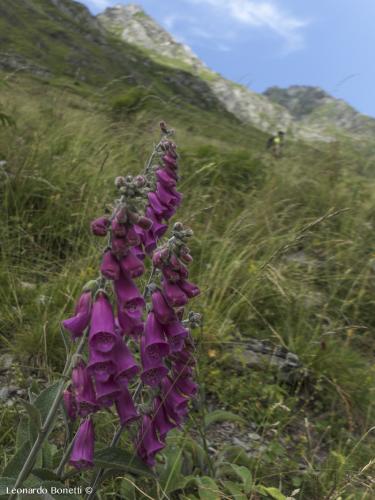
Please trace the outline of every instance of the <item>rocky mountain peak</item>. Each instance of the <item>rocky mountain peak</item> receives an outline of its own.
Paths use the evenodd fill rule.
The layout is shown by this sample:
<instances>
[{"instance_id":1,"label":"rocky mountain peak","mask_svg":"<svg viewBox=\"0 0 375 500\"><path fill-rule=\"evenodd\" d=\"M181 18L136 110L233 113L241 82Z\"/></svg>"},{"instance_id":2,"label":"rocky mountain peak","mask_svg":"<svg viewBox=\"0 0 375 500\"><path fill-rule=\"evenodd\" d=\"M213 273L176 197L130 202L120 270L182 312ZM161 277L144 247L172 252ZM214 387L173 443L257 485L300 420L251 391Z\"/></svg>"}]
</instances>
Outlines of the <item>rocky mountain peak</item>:
<instances>
[{"instance_id":1,"label":"rocky mountain peak","mask_svg":"<svg viewBox=\"0 0 375 500\"><path fill-rule=\"evenodd\" d=\"M317 107L325 105L335 100L334 98L321 88L312 86L297 85L293 85L287 88L282 88L275 86L269 88L263 93L271 100L287 108L296 119L300 119L314 111Z\"/></svg>"},{"instance_id":2,"label":"rocky mountain peak","mask_svg":"<svg viewBox=\"0 0 375 500\"><path fill-rule=\"evenodd\" d=\"M189 47L184 44L179 42L154 20L137 4L120 4L108 8L96 17L102 25L108 30L128 43L136 45L150 52L155 56L159 56L177 61L181 64L193 68L205 68L204 64L192 51Z\"/></svg>"}]
</instances>

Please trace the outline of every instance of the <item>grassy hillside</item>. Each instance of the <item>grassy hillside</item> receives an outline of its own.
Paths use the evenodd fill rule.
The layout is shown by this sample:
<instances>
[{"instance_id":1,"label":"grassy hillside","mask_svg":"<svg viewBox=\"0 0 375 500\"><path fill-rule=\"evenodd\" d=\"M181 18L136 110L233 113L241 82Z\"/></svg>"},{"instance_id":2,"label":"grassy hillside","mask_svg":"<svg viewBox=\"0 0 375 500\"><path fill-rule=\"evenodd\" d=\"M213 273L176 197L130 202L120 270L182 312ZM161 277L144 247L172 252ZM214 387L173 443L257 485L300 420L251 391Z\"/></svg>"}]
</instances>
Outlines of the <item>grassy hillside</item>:
<instances>
[{"instance_id":1,"label":"grassy hillside","mask_svg":"<svg viewBox=\"0 0 375 500\"><path fill-rule=\"evenodd\" d=\"M215 101L199 101L199 90L181 90L179 70L169 82L161 80L172 72L148 61L132 82L118 83L113 61L97 82L97 68L88 63L87 81L71 76L72 64L55 52L69 45L53 35L47 37L49 49L39 61L52 73L36 76L28 71L1 73L0 111L13 119L14 125L0 125L0 254L0 341L1 351L0 378L2 387L26 391L30 386L35 390L58 378L64 363L65 351L59 330L59 321L70 313L83 283L96 276L100 248L88 231L89 223L114 198L113 177L142 170L158 133L158 120L164 119L177 130L182 175L180 190L186 195L178 218L195 229L193 278L204 292L193 307L204 314L204 328L196 334L199 357L200 396L185 430L171 438L167 456L176 468L160 474L157 488L142 477L134 479L139 489L154 498L283 498L280 494L298 499L370 499L374 497L374 403L375 375L373 364L375 317L374 253L375 177L371 156L360 156L349 143L311 146L287 142L283 159L276 160L264 152L265 136L254 128L244 126L223 111ZM40 33L41 27L29 21L27 36L22 36L23 9L12 24L7 18L20 2L0 6L7 27L0 34L12 50L34 61L29 32ZM2 465L9 462L16 444L15 424L21 420L22 409L14 397L0 408ZM287 371L274 364L275 358L255 359L248 347L255 341L297 356L299 363ZM242 466L252 474L252 485L244 494L234 481L230 489L222 461ZM131 498L122 476L106 480L101 498ZM187 474L205 478L202 486L188 485L164 496L160 491ZM99 446L110 440L116 418L108 412L101 421ZM219 409L230 411L244 419L239 422L227 422L223 415L208 426L207 414ZM46 10L38 11L34 3L26 18L44 19ZM63 423L50 437L54 445L62 444ZM215 478L216 496L207 477ZM204 497L204 484L210 484L209 496ZM133 498L146 498L137 488ZM96 60L105 62L103 54L95 54ZM184 456L176 456L176 442ZM11 355L12 366L4 366ZM64 37L74 36L64 29Z\"/></svg>"}]
</instances>

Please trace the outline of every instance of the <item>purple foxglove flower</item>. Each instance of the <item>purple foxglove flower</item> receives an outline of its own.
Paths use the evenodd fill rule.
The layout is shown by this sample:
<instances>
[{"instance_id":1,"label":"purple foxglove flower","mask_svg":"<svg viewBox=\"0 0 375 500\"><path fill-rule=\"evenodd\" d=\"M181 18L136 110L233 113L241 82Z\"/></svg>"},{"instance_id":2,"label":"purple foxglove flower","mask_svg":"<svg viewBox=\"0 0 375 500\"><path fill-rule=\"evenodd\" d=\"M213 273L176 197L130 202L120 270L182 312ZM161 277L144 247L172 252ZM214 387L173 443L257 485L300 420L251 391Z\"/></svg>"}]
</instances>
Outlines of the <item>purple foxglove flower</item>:
<instances>
[{"instance_id":1,"label":"purple foxglove flower","mask_svg":"<svg viewBox=\"0 0 375 500\"><path fill-rule=\"evenodd\" d=\"M132 226L128 228L128 229L126 237L126 240L129 246L131 246L131 247L139 245L141 241L140 237L136 230L135 230L134 226Z\"/></svg>"},{"instance_id":2,"label":"purple foxglove flower","mask_svg":"<svg viewBox=\"0 0 375 500\"><path fill-rule=\"evenodd\" d=\"M117 217L115 217L112 221L111 225L112 233L112 234L118 238L125 238L127 235L127 229L125 225L126 224L121 223Z\"/></svg>"},{"instance_id":3,"label":"purple foxglove flower","mask_svg":"<svg viewBox=\"0 0 375 500\"><path fill-rule=\"evenodd\" d=\"M188 302L188 298L184 291L180 288L178 284L173 283L166 281L168 280L163 280L163 289L165 297L168 303L173 307L183 306Z\"/></svg>"},{"instance_id":4,"label":"purple foxglove flower","mask_svg":"<svg viewBox=\"0 0 375 500\"><path fill-rule=\"evenodd\" d=\"M175 381L175 386L178 391L187 397L191 398L192 397L196 395L198 389L198 385L190 378L186 377L181 377L183 378L176 378Z\"/></svg>"},{"instance_id":5,"label":"purple foxglove flower","mask_svg":"<svg viewBox=\"0 0 375 500\"><path fill-rule=\"evenodd\" d=\"M177 160L169 153L168 153L162 157L163 160L166 165L171 168L177 168Z\"/></svg>"},{"instance_id":6,"label":"purple foxglove flower","mask_svg":"<svg viewBox=\"0 0 375 500\"><path fill-rule=\"evenodd\" d=\"M186 366L194 366L196 362L194 357L192 353L188 350L186 350L173 354L172 359L175 363Z\"/></svg>"},{"instance_id":7,"label":"purple foxglove flower","mask_svg":"<svg viewBox=\"0 0 375 500\"><path fill-rule=\"evenodd\" d=\"M133 250L131 248L127 255L122 258L120 262L120 266L122 271L124 275L128 274L131 278L135 278L140 276L145 272L145 267L142 261L137 258Z\"/></svg>"},{"instance_id":8,"label":"purple foxglove flower","mask_svg":"<svg viewBox=\"0 0 375 500\"><path fill-rule=\"evenodd\" d=\"M165 264L165 263L169 261L169 255L170 253L168 248L167 247L163 247L154 252L152 259L154 267L156 267L162 269Z\"/></svg>"},{"instance_id":9,"label":"purple foxglove flower","mask_svg":"<svg viewBox=\"0 0 375 500\"><path fill-rule=\"evenodd\" d=\"M138 414L136 409L132 398L127 388L124 387L119 397L115 402L116 407L119 417L121 425L123 426L139 418L139 414Z\"/></svg>"},{"instance_id":10,"label":"purple foxglove flower","mask_svg":"<svg viewBox=\"0 0 375 500\"><path fill-rule=\"evenodd\" d=\"M102 407L109 407L113 404L116 399L118 399L121 393L121 389L115 381L110 378L107 381L103 382L96 380L96 397L98 404Z\"/></svg>"},{"instance_id":11,"label":"purple foxglove flower","mask_svg":"<svg viewBox=\"0 0 375 500\"><path fill-rule=\"evenodd\" d=\"M160 169L156 171L156 176L159 182L165 186L167 188L172 188L176 186L176 178L172 175L165 169Z\"/></svg>"},{"instance_id":12,"label":"purple foxglove flower","mask_svg":"<svg viewBox=\"0 0 375 500\"><path fill-rule=\"evenodd\" d=\"M119 238L114 236L112 238L111 244L111 248L112 252L116 257L120 259L122 257L128 252L129 247L127 239L123 238Z\"/></svg>"},{"instance_id":13,"label":"purple foxglove flower","mask_svg":"<svg viewBox=\"0 0 375 500\"><path fill-rule=\"evenodd\" d=\"M163 216L165 220L169 220L172 216L173 217L176 212L176 207L172 207L168 209L166 209L166 210L163 215Z\"/></svg>"},{"instance_id":14,"label":"purple foxglove flower","mask_svg":"<svg viewBox=\"0 0 375 500\"><path fill-rule=\"evenodd\" d=\"M143 334L144 330L144 324L141 319L143 311L139 310L137 318L134 312L132 316L128 315L125 310L119 309L118 314L118 319L121 326L122 334L128 336L138 337Z\"/></svg>"},{"instance_id":15,"label":"purple foxglove flower","mask_svg":"<svg viewBox=\"0 0 375 500\"><path fill-rule=\"evenodd\" d=\"M92 375L95 379L95 381L99 381L103 382L107 381L110 377L115 374L117 370L117 366L113 358L114 357L112 352L104 353L97 351L90 347L89 350L89 360L87 369L90 375Z\"/></svg>"},{"instance_id":16,"label":"purple foxglove flower","mask_svg":"<svg viewBox=\"0 0 375 500\"><path fill-rule=\"evenodd\" d=\"M107 234L110 223L109 219L105 217L101 217L91 222L91 229L93 234L97 236L104 236Z\"/></svg>"},{"instance_id":17,"label":"purple foxglove flower","mask_svg":"<svg viewBox=\"0 0 375 500\"><path fill-rule=\"evenodd\" d=\"M169 419L162 400L160 397L156 397L154 401L153 408L154 411L153 420L154 425L159 435L160 441L164 442L167 435L169 431L176 427L176 424Z\"/></svg>"},{"instance_id":18,"label":"purple foxglove flower","mask_svg":"<svg viewBox=\"0 0 375 500\"><path fill-rule=\"evenodd\" d=\"M145 305L144 299L140 293L138 289L132 280L127 276L121 273L120 278L114 282L115 288L118 304L118 309L125 312L128 316L139 320L140 315ZM119 316L120 324L121 324L121 319ZM122 324L121 326L124 328Z\"/></svg>"},{"instance_id":19,"label":"purple foxglove flower","mask_svg":"<svg viewBox=\"0 0 375 500\"><path fill-rule=\"evenodd\" d=\"M75 398L71 386L69 386L63 393L63 402L66 413L69 419L73 421L76 419L77 414L77 410Z\"/></svg>"},{"instance_id":20,"label":"purple foxglove flower","mask_svg":"<svg viewBox=\"0 0 375 500\"><path fill-rule=\"evenodd\" d=\"M145 231L144 232L142 236L142 241L145 251L148 255L150 254L156 249L157 245L156 239L153 233L152 228L151 230Z\"/></svg>"},{"instance_id":21,"label":"purple foxglove flower","mask_svg":"<svg viewBox=\"0 0 375 500\"><path fill-rule=\"evenodd\" d=\"M175 362L172 370L173 374L176 379L183 378L191 377L193 374L193 370L191 366L183 364L184 363L179 362Z\"/></svg>"},{"instance_id":22,"label":"purple foxglove flower","mask_svg":"<svg viewBox=\"0 0 375 500\"><path fill-rule=\"evenodd\" d=\"M157 188L156 193L158 197L162 204L166 205L168 208L172 208L177 206L181 203L182 199L182 195L173 188L168 189L160 183L158 181L157 186Z\"/></svg>"},{"instance_id":23,"label":"purple foxglove flower","mask_svg":"<svg viewBox=\"0 0 375 500\"><path fill-rule=\"evenodd\" d=\"M187 249L182 248L180 252L180 259L184 262L188 264L192 262L193 260L192 256L188 253Z\"/></svg>"},{"instance_id":24,"label":"purple foxglove flower","mask_svg":"<svg viewBox=\"0 0 375 500\"><path fill-rule=\"evenodd\" d=\"M74 439L73 447L69 462L71 465L80 470L91 467L93 466L94 448L94 438L95 440L93 421L89 418L83 421L80 426L78 430Z\"/></svg>"},{"instance_id":25,"label":"purple foxglove flower","mask_svg":"<svg viewBox=\"0 0 375 500\"><path fill-rule=\"evenodd\" d=\"M142 216L138 218L137 225L144 230L148 230L152 228L153 224L153 220L147 216L147 217L143 216ZM147 211L146 214L147 215Z\"/></svg>"},{"instance_id":26,"label":"purple foxglove flower","mask_svg":"<svg viewBox=\"0 0 375 500\"><path fill-rule=\"evenodd\" d=\"M112 307L106 295L100 292L93 306L91 325L89 335L89 344L94 349L103 352L109 352L114 346L119 337L116 333Z\"/></svg>"},{"instance_id":27,"label":"purple foxglove flower","mask_svg":"<svg viewBox=\"0 0 375 500\"><path fill-rule=\"evenodd\" d=\"M140 245L133 247L133 251L135 256L140 260L144 260L146 256L141 245Z\"/></svg>"},{"instance_id":28,"label":"purple foxglove flower","mask_svg":"<svg viewBox=\"0 0 375 500\"><path fill-rule=\"evenodd\" d=\"M133 377L139 373L140 369L130 351L123 341L120 341L115 348L115 361L117 366L117 370L116 374L114 378L117 383L126 385Z\"/></svg>"},{"instance_id":29,"label":"purple foxglove flower","mask_svg":"<svg viewBox=\"0 0 375 500\"><path fill-rule=\"evenodd\" d=\"M174 310L169 306L160 290L156 290L152 295L152 309L158 321L162 324L166 324L172 322L176 320L176 316Z\"/></svg>"},{"instance_id":30,"label":"purple foxglove flower","mask_svg":"<svg viewBox=\"0 0 375 500\"><path fill-rule=\"evenodd\" d=\"M120 267L119 263L117 259L109 249L103 255L100 270L102 275L106 278L110 280L118 280L120 273Z\"/></svg>"},{"instance_id":31,"label":"purple foxglove flower","mask_svg":"<svg viewBox=\"0 0 375 500\"><path fill-rule=\"evenodd\" d=\"M177 169L174 169L168 166L169 165L164 165L163 169L168 175L176 180L176 184L179 179L177 171Z\"/></svg>"},{"instance_id":32,"label":"purple foxglove flower","mask_svg":"<svg viewBox=\"0 0 375 500\"><path fill-rule=\"evenodd\" d=\"M180 281L180 275L178 271L172 269L171 266L167 266L169 265L162 267L162 272L165 279L170 282L174 283Z\"/></svg>"},{"instance_id":33,"label":"purple foxglove flower","mask_svg":"<svg viewBox=\"0 0 375 500\"><path fill-rule=\"evenodd\" d=\"M184 328L180 321L175 321L164 326L164 331L167 337L171 352L176 352L180 351L184 348L185 339L188 335L188 329Z\"/></svg>"},{"instance_id":34,"label":"purple foxglove flower","mask_svg":"<svg viewBox=\"0 0 375 500\"><path fill-rule=\"evenodd\" d=\"M197 285L186 280L181 280L178 284L178 285L189 298L193 298L200 294L200 290Z\"/></svg>"},{"instance_id":35,"label":"purple foxglove flower","mask_svg":"<svg viewBox=\"0 0 375 500\"><path fill-rule=\"evenodd\" d=\"M174 270L178 271L179 274L182 279L187 279L189 273L187 267L178 259L176 255L172 254L170 258L170 264Z\"/></svg>"},{"instance_id":36,"label":"purple foxglove flower","mask_svg":"<svg viewBox=\"0 0 375 500\"><path fill-rule=\"evenodd\" d=\"M152 192L151 192L149 193L148 194L148 198L150 205L156 216L163 216L167 209L167 207L162 204L156 194Z\"/></svg>"},{"instance_id":37,"label":"purple foxglove flower","mask_svg":"<svg viewBox=\"0 0 375 500\"><path fill-rule=\"evenodd\" d=\"M158 216L156 215L151 207L147 207L146 211L146 215L152 220L153 224L151 230L152 233L155 239L159 239L164 235L167 230L168 226L167 225L162 223Z\"/></svg>"},{"instance_id":38,"label":"purple foxglove flower","mask_svg":"<svg viewBox=\"0 0 375 500\"><path fill-rule=\"evenodd\" d=\"M154 466L155 464L154 456L166 446L160 442L157 436L155 428L151 419L148 415L144 415L142 419L142 423L140 427L137 442L137 452L140 457L144 462L150 466Z\"/></svg>"},{"instance_id":39,"label":"purple foxglove flower","mask_svg":"<svg viewBox=\"0 0 375 500\"><path fill-rule=\"evenodd\" d=\"M169 353L169 346L164 336L163 329L161 325L157 320L154 313L150 312L148 315L145 327L144 346L148 356L153 359L158 360L168 355Z\"/></svg>"},{"instance_id":40,"label":"purple foxglove flower","mask_svg":"<svg viewBox=\"0 0 375 500\"><path fill-rule=\"evenodd\" d=\"M141 340L141 358L143 370L141 376L143 383L152 387L158 385L163 378L168 374L168 370L160 358L156 359L150 357L145 349L145 342L143 337Z\"/></svg>"},{"instance_id":41,"label":"purple foxglove flower","mask_svg":"<svg viewBox=\"0 0 375 500\"><path fill-rule=\"evenodd\" d=\"M70 332L74 340L82 335L84 331L88 326L90 321L91 316L92 302L92 297L91 292L84 292L81 296L75 308L75 314L74 316L63 321L62 324L64 328Z\"/></svg>"},{"instance_id":42,"label":"purple foxglove flower","mask_svg":"<svg viewBox=\"0 0 375 500\"><path fill-rule=\"evenodd\" d=\"M72 382L73 384L78 415L85 417L91 412L95 412L98 408L96 401L94 388L90 374L84 363L81 360L72 371Z\"/></svg>"},{"instance_id":43,"label":"purple foxglove flower","mask_svg":"<svg viewBox=\"0 0 375 500\"><path fill-rule=\"evenodd\" d=\"M185 416L187 408L188 403L188 399L180 394L176 389L175 384L168 378L170 377L166 377L161 381L162 393L162 397L166 411L169 417L176 421L176 423L181 423L181 417Z\"/></svg>"}]
</instances>

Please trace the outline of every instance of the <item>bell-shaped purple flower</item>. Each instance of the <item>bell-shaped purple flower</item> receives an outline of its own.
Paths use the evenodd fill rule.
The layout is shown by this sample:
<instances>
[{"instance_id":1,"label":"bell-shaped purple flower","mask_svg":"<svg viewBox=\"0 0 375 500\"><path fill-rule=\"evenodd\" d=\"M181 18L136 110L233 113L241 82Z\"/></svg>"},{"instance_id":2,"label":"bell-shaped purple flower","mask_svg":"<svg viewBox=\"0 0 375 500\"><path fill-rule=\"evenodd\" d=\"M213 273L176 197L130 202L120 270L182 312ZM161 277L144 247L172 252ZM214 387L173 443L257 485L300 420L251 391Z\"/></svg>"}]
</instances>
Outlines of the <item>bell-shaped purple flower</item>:
<instances>
[{"instance_id":1,"label":"bell-shaped purple flower","mask_svg":"<svg viewBox=\"0 0 375 500\"><path fill-rule=\"evenodd\" d=\"M137 225L144 230L148 230L152 228L153 224L153 220L151 218L143 216L140 216L137 222ZM146 215L147 215L147 211L146 210Z\"/></svg>"},{"instance_id":2,"label":"bell-shaped purple flower","mask_svg":"<svg viewBox=\"0 0 375 500\"><path fill-rule=\"evenodd\" d=\"M141 241L139 235L135 229L135 227L134 226L130 226L128 229L126 237L126 240L129 246L131 247L139 245Z\"/></svg>"},{"instance_id":3,"label":"bell-shaped purple flower","mask_svg":"<svg viewBox=\"0 0 375 500\"><path fill-rule=\"evenodd\" d=\"M198 388L198 386L191 378L187 377L177 377L174 382L175 384L176 389L185 396L189 398L190 398L196 395Z\"/></svg>"},{"instance_id":4,"label":"bell-shaped purple flower","mask_svg":"<svg viewBox=\"0 0 375 500\"><path fill-rule=\"evenodd\" d=\"M146 254L150 255L156 249L157 245L156 237L154 235L152 229L151 230L145 231L143 233L142 237L142 241Z\"/></svg>"},{"instance_id":5,"label":"bell-shaped purple flower","mask_svg":"<svg viewBox=\"0 0 375 500\"><path fill-rule=\"evenodd\" d=\"M163 156L163 160L166 165L171 168L176 169L177 165L177 160L169 153L167 153L167 154Z\"/></svg>"},{"instance_id":6,"label":"bell-shaped purple flower","mask_svg":"<svg viewBox=\"0 0 375 500\"><path fill-rule=\"evenodd\" d=\"M153 408L154 413L153 418L154 425L159 435L160 441L164 442L167 435L172 429L176 427L176 424L170 420L165 409L162 399L160 397L156 397L154 401Z\"/></svg>"},{"instance_id":7,"label":"bell-shaped purple flower","mask_svg":"<svg viewBox=\"0 0 375 500\"><path fill-rule=\"evenodd\" d=\"M188 301L188 297L178 284L172 283L166 280L163 280L163 289L165 297L167 301L172 307L176 307L185 305Z\"/></svg>"},{"instance_id":8,"label":"bell-shaped purple flower","mask_svg":"<svg viewBox=\"0 0 375 500\"><path fill-rule=\"evenodd\" d=\"M121 273L120 277L115 283L115 290L117 298L119 310L126 312L128 316L138 319L140 311L142 311L145 305L144 299L140 293L138 289L132 280L127 276Z\"/></svg>"},{"instance_id":9,"label":"bell-shaped purple flower","mask_svg":"<svg viewBox=\"0 0 375 500\"><path fill-rule=\"evenodd\" d=\"M72 381L74 389L77 411L78 415L84 417L93 412L97 411L98 407L96 400L95 391L89 371L81 360L72 372Z\"/></svg>"},{"instance_id":10,"label":"bell-shaped purple flower","mask_svg":"<svg viewBox=\"0 0 375 500\"><path fill-rule=\"evenodd\" d=\"M137 452L140 457L147 465L151 466L155 466L155 455L164 448L164 444L160 442L157 436L155 428L151 419L149 415L144 415L142 419L142 423L140 427L137 442Z\"/></svg>"},{"instance_id":11,"label":"bell-shaped purple flower","mask_svg":"<svg viewBox=\"0 0 375 500\"><path fill-rule=\"evenodd\" d=\"M158 182L157 187L156 194L160 202L167 207L170 208L177 206L180 203L181 199L181 194L174 190L173 191L167 188L162 184Z\"/></svg>"},{"instance_id":12,"label":"bell-shaped purple flower","mask_svg":"<svg viewBox=\"0 0 375 500\"><path fill-rule=\"evenodd\" d=\"M80 470L88 468L93 466L94 448L94 441L95 439L93 421L89 418L83 421L80 426L78 430L74 439L73 447L69 462L71 465Z\"/></svg>"},{"instance_id":13,"label":"bell-shaped purple flower","mask_svg":"<svg viewBox=\"0 0 375 500\"><path fill-rule=\"evenodd\" d=\"M96 397L98 404L102 407L110 407L114 402L121 394L121 390L117 383L111 378L104 382L102 382L97 380L95 386L96 384Z\"/></svg>"},{"instance_id":14,"label":"bell-shaped purple flower","mask_svg":"<svg viewBox=\"0 0 375 500\"><path fill-rule=\"evenodd\" d=\"M112 221L111 225L112 233L115 237L120 238L125 238L127 235L127 228L125 224L121 223L117 217L115 217Z\"/></svg>"},{"instance_id":15,"label":"bell-shaped purple flower","mask_svg":"<svg viewBox=\"0 0 375 500\"><path fill-rule=\"evenodd\" d=\"M150 312L148 315L147 320L145 326L144 345L148 356L156 360L161 359L169 354L169 345L165 338L161 324L157 320L154 313Z\"/></svg>"},{"instance_id":16,"label":"bell-shaped purple flower","mask_svg":"<svg viewBox=\"0 0 375 500\"><path fill-rule=\"evenodd\" d=\"M118 312L118 318L120 326L122 331L122 335L131 336L136 338L140 336L144 331L144 324L141 318L142 316L142 312L143 311L139 310L137 315L133 312L131 316L127 314L126 310L122 310L121 307Z\"/></svg>"},{"instance_id":17,"label":"bell-shaped purple flower","mask_svg":"<svg viewBox=\"0 0 375 500\"><path fill-rule=\"evenodd\" d=\"M176 416L181 416L185 415L188 403L188 399L180 394L177 390L174 382L171 381L169 377L165 377L161 382L162 392L162 397L167 412L169 416L176 420Z\"/></svg>"},{"instance_id":18,"label":"bell-shaped purple flower","mask_svg":"<svg viewBox=\"0 0 375 500\"><path fill-rule=\"evenodd\" d=\"M123 274L125 275L128 274L131 278L135 278L140 276L144 273L145 267L142 261L138 259L132 249L130 249L127 255L122 258L120 262L120 266Z\"/></svg>"},{"instance_id":19,"label":"bell-shaped purple flower","mask_svg":"<svg viewBox=\"0 0 375 500\"><path fill-rule=\"evenodd\" d=\"M108 380L111 376L115 374L117 370L117 366L113 358L114 357L112 352L104 353L96 350L90 347L89 350L89 360L87 369L90 375L94 377L96 381L100 381L104 382Z\"/></svg>"},{"instance_id":20,"label":"bell-shaped purple flower","mask_svg":"<svg viewBox=\"0 0 375 500\"><path fill-rule=\"evenodd\" d=\"M141 340L141 359L143 370L141 376L143 383L152 387L158 385L164 377L168 374L168 370L164 364L161 358L156 359L149 356L145 348L145 341L143 337Z\"/></svg>"},{"instance_id":21,"label":"bell-shaped purple flower","mask_svg":"<svg viewBox=\"0 0 375 500\"><path fill-rule=\"evenodd\" d=\"M116 374L114 378L117 383L126 385L133 377L139 373L140 369L133 356L128 348L122 340L115 346L115 360L117 367Z\"/></svg>"},{"instance_id":22,"label":"bell-shaped purple flower","mask_svg":"<svg viewBox=\"0 0 375 500\"><path fill-rule=\"evenodd\" d=\"M107 234L110 224L110 220L106 217L101 217L91 222L91 230L94 235L99 236L104 236Z\"/></svg>"},{"instance_id":23,"label":"bell-shaped purple flower","mask_svg":"<svg viewBox=\"0 0 375 500\"><path fill-rule=\"evenodd\" d=\"M187 279L189 273L187 267L180 261L176 255L172 254L170 258L170 263L171 267L179 273L181 279Z\"/></svg>"},{"instance_id":24,"label":"bell-shaped purple flower","mask_svg":"<svg viewBox=\"0 0 375 500\"><path fill-rule=\"evenodd\" d=\"M157 169L156 174L157 180L167 188L174 188L176 185L176 180L174 176L170 175L170 173L165 169Z\"/></svg>"},{"instance_id":25,"label":"bell-shaped purple flower","mask_svg":"<svg viewBox=\"0 0 375 500\"><path fill-rule=\"evenodd\" d=\"M99 294L93 306L91 325L89 335L89 344L94 349L103 352L110 352L118 339L118 336L115 331L115 325L112 307L107 297L104 293L99 293Z\"/></svg>"},{"instance_id":26,"label":"bell-shaped purple flower","mask_svg":"<svg viewBox=\"0 0 375 500\"><path fill-rule=\"evenodd\" d=\"M178 285L189 298L193 298L200 294L200 290L197 285L186 280L181 280L178 284Z\"/></svg>"},{"instance_id":27,"label":"bell-shaped purple flower","mask_svg":"<svg viewBox=\"0 0 375 500\"><path fill-rule=\"evenodd\" d=\"M120 273L120 265L117 259L109 249L103 255L100 269L101 273L106 279L113 280L118 280Z\"/></svg>"},{"instance_id":28,"label":"bell-shaped purple flower","mask_svg":"<svg viewBox=\"0 0 375 500\"><path fill-rule=\"evenodd\" d=\"M152 220L153 224L151 230L152 233L155 239L159 239L164 235L167 230L168 226L167 225L162 223L160 219L155 213L151 207L147 207L146 212L147 216Z\"/></svg>"},{"instance_id":29,"label":"bell-shaped purple flower","mask_svg":"<svg viewBox=\"0 0 375 500\"><path fill-rule=\"evenodd\" d=\"M77 408L74 394L72 390L72 386L69 386L68 389L64 390L63 395L63 402L66 413L69 419L73 421L76 419L77 413Z\"/></svg>"},{"instance_id":30,"label":"bell-shaped purple flower","mask_svg":"<svg viewBox=\"0 0 375 500\"><path fill-rule=\"evenodd\" d=\"M138 246L133 247L132 251L133 249L134 254L138 259L143 261L144 260L146 256L141 245L136 245Z\"/></svg>"},{"instance_id":31,"label":"bell-shaped purple flower","mask_svg":"<svg viewBox=\"0 0 375 500\"><path fill-rule=\"evenodd\" d=\"M139 414L138 414L136 409L132 398L127 388L124 387L119 397L115 402L116 407L119 417L121 425L123 426L139 418Z\"/></svg>"},{"instance_id":32,"label":"bell-shaped purple flower","mask_svg":"<svg viewBox=\"0 0 375 500\"><path fill-rule=\"evenodd\" d=\"M154 192L150 192L149 194L148 192L148 199L151 207L154 212L157 216L163 216L165 212L167 209L167 207L163 205L160 201L158 197Z\"/></svg>"},{"instance_id":33,"label":"bell-shaped purple flower","mask_svg":"<svg viewBox=\"0 0 375 500\"><path fill-rule=\"evenodd\" d=\"M172 268L171 266L167 265L162 268L162 272L165 279L170 282L175 283L179 281L180 281L180 276L179 272L173 269Z\"/></svg>"},{"instance_id":34,"label":"bell-shaped purple flower","mask_svg":"<svg viewBox=\"0 0 375 500\"><path fill-rule=\"evenodd\" d=\"M169 323L164 326L164 331L167 337L171 352L177 352L182 350L184 346L185 339L188 335L188 330L184 327L180 321L176 321Z\"/></svg>"},{"instance_id":35,"label":"bell-shaped purple flower","mask_svg":"<svg viewBox=\"0 0 375 500\"><path fill-rule=\"evenodd\" d=\"M175 321L176 317L174 310L169 306L160 290L156 290L152 295L152 309L158 321L162 324L166 324L170 322Z\"/></svg>"},{"instance_id":36,"label":"bell-shaped purple flower","mask_svg":"<svg viewBox=\"0 0 375 500\"><path fill-rule=\"evenodd\" d=\"M125 255L127 254L129 247L128 241L124 238L120 238L113 236L111 242L111 249L113 254L119 259L120 259Z\"/></svg>"},{"instance_id":37,"label":"bell-shaped purple flower","mask_svg":"<svg viewBox=\"0 0 375 500\"><path fill-rule=\"evenodd\" d=\"M74 340L82 335L84 331L88 326L90 322L92 305L92 297L91 292L84 292L81 296L75 308L75 315L72 317L67 319L62 322L64 328L70 332Z\"/></svg>"}]
</instances>

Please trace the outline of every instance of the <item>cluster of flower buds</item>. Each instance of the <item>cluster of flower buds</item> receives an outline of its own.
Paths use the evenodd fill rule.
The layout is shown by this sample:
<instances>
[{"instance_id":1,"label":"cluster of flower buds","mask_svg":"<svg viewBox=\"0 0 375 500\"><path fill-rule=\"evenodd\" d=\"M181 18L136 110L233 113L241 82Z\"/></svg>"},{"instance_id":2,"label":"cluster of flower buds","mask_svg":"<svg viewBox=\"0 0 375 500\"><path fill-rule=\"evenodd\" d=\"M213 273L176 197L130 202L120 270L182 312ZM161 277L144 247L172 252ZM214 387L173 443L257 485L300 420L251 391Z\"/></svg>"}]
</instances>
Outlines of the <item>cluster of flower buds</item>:
<instances>
[{"instance_id":1,"label":"cluster of flower buds","mask_svg":"<svg viewBox=\"0 0 375 500\"><path fill-rule=\"evenodd\" d=\"M139 456L152 467L155 454L165 446L165 437L170 429L180 426L186 416L189 399L196 393L197 387L192 379L194 363L193 344L189 329L198 325L200 317L191 312L188 320L183 321L184 305L199 293L198 287L188 281L187 265L192 259L186 243L192 232L178 223L174 224L172 237L159 249L156 245L167 229L166 221L173 215L182 198L175 188L178 179L176 146L168 138L170 133L163 122L161 128L163 136L151 159L158 155L161 164L147 166L145 175L134 177L117 177L115 183L120 195L111 208L112 215L100 217L90 224L94 235L107 238L107 245L103 253L100 268L101 276L86 285L76 307L74 316L64 321L63 325L75 341L88 330L88 358L86 362L80 357L73 371L70 385L63 395L67 414L71 420L82 419L74 441L70 463L78 469L93 466L94 442L93 412L115 405L122 427L140 418L136 447ZM145 289L151 300L144 323L146 302L133 280L145 272L144 259L146 255L152 255L152 264L161 276L161 287L151 284ZM131 395L130 384L139 374L141 387L139 393L143 401L148 398L149 404L141 404ZM134 345L134 356L129 346Z\"/></svg>"}]
</instances>

